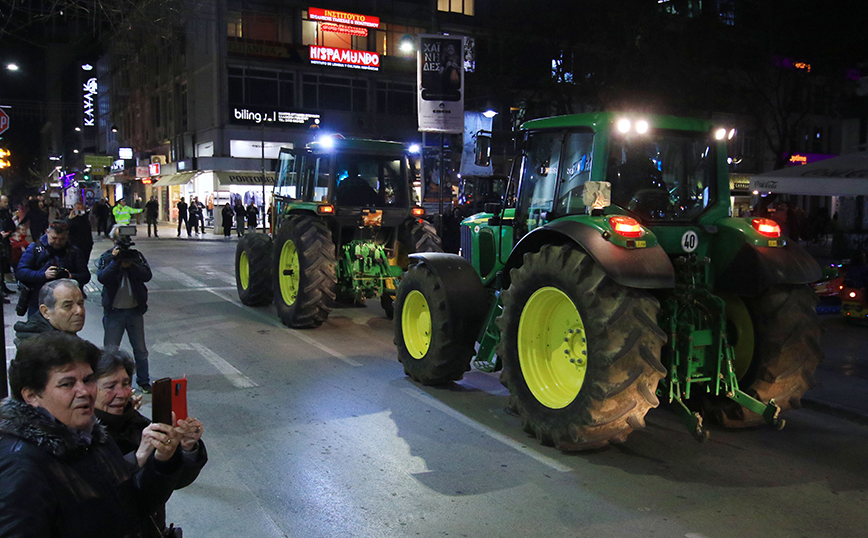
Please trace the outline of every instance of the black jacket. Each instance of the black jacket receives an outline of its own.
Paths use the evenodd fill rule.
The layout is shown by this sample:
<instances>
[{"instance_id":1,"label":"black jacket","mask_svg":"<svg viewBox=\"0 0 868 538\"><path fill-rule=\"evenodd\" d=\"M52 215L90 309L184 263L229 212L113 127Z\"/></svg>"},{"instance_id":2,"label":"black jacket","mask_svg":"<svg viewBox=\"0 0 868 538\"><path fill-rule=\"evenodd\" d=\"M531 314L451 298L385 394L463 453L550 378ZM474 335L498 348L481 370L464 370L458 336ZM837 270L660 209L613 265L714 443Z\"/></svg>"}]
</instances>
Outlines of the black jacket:
<instances>
[{"instance_id":1,"label":"black jacket","mask_svg":"<svg viewBox=\"0 0 868 538\"><path fill-rule=\"evenodd\" d=\"M87 211L83 215L77 216L67 220L69 228L69 242L77 247L84 252L88 253L92 250L94 242L92 234L90 220Z\"/></svg>"},{"instance_id":2,"label":"black jacket","mask_svg":"<svg viewBox=\"0 0 868 538\"><path fill-rule=\"evenodd\" d=\"M101 299L103 308L106 315L114 309L113 305L116 294L121 285L124 274L128 275L133 296L138 304L135 308L139 313L144 314L147 310L148 293L145 285L152 277L152 272L144 256L139 251L129 251L134 254L134 262L130 267L124 268L121 261L113 257L112 253L114 246L102 254L98 262L98 270L97 277L99 282L103 284Z\"/></svg>"},{"instance_id":3,"label":"black jacket","mask_svg":"<svg viewBox=\"0 0 868 538\"><path fill-rule=\"evenodd\" d=\"M14 324L15 336L14 343L16 347L22 340L48 332L58 330L43 316L41 312L36 311L24 321L19 321Z\"/></svg>"},{"instance_id":4,"label":"black jacket","mask_svg":"<svg viewBox=\"0 0 868 538\"><path fill-rule=\"evenodd\" d=\"M159 213L159 203L155 200L150 200L145 204L146 212L146 216L149 218L157 218Z\"/></svg>"},{"instance_id":5,"label":"black jacket","mask_svg":"<svg viewBox=\"0 0 868 538\"><path fill-rule=\"evenodd\" d=\"M71 430L49 415L23 402L7 397L0 406L0 536L7 538L29 537L62 538L140 538L150 531L149 516L168 500L180 476L181 458L178 454L167 462L157 462L152 456L141 469L126 460L103 426L96 424L92 431L92 441L88 445Z\"/></svg>"},{"instance_id":6,"label":"black jacket","mask_svg":"<svg viewBox=\"0 0 868 538\"><path fill-rule=\"evenodd\" d=\"M249 226L256 227L258 223L257 221L258 213L258 209L255 205L251 204L246 208L247 222Z\"/></svg>"}]
</instances>

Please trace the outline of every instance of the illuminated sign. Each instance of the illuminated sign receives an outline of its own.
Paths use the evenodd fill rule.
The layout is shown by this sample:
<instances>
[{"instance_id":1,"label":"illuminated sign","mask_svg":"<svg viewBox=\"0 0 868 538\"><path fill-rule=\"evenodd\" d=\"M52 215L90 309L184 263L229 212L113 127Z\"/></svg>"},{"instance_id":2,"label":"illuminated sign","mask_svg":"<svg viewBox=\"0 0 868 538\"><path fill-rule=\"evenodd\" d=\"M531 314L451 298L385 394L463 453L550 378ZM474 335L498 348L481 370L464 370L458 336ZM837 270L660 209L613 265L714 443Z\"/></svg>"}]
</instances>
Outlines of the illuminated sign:
<instances>
[{"instance_id":1,"label":"illuminated sign","mask_svg":"<svg viewBox=\"0 0 868 538\"><path fill-rule=\"evenodd\" d=\"M160 163L158 162L156 163L152 163L148 165L149 173L149 175L153 176L160 175Z\"/></svg>"},{"instance_id":2,"label":"illuminated sign","mask_svg":"<svg viewBox=\"0 0 868 538\"><path fill-rule=\"evenodd\" d=\"M789 156L786 164L789 166L800 166L838 156L833 154L802 153L794 153Z\"/></svg>"},{"instance_id":3,"label":"illuminated sign","mask_svg":"<svg viewBox=\"0 0 868 538\"><path fill-rule=\"evenodd\" d=\"M378 28L380 22L378 17L318 8L309 7L309 19L318 21L347 24L355 26L360 26L372 28Z\"/></svg>"},{"instance_id":4,"label":"illuminated sign","mask_svg":"<svg viewBox=\"0 0 868 538\"><path fill-rule=\"evenodd\" d=\"M802 165L807 164L807 156L795 154L790 157L789 162L791 164L798 165Z\"/></svg>"},{"instance_id":5,"label":"illuminated sign","mask_svg":"<svg viewBox=\"0 0 868 538\"><path fill-rule=\"evenodd\" d=\"M152 184L152 180L149 178L143 178L142 181L143 184Z\"/></svg>"},{"instance_id":6,"label":"illuminated sign","mask_svg":"<svg viewBox=\"0 0 868 538\"><path fill-rule=\"evenodd\" d=\"M91 127L95 126L95 100L98 90L97 77L91 77L83 85L83 104L84 120L83 125L86 127Z\"/></svg>"},{"instance_id":7,"label":"illuminated sign","mask_svg":"<svg viewBox=\"0 0 868 538\"><path fill-rule=\"evenodd\" d=\"M272 122L286 124L305 125L310 126L319 124L321 119L320 114L298 112L267 110L252 110L245 108L240 109L233 106L233 118L240 123L245 123L249 122L258 124Z\"/></svg>"},{"instance_id":8,"label":"illuminated sign","mask_svg":"<svg viewBox=\"0 0 868 538\"><path fill-rule=\"evenodd\" d=\"M118 147L119 158L122 159L133 159L133 152L132 148L120 147L119 149Z\"/></svg>"},{"instance_id":9,"label":"illuminated sign","mask_svg":"<svg viewBox=\"0 0 868 538\"><path fill-rule=\"evenodd\" d=\"M367 37L368 33L367 28L331 23L322 23L320 26L322 31L355 36Z\"/></svg>"},{"instance_id":10,"label":"illuminated sign","mask_svg":"<svg viewBox=\"0 0 868 538\"><path fill-rule=\"evenodd\" d=\"M140 178L144 178L149 177L149 167L147 166L136 166L135 171L135 177Z\"/></svg>"},{"instance_id":11,"label":"illuminated sign","mask_svg":"<svg viewBox=\"0 0 868 538\"><path fill-rule=\"evenodd\" d=\"M379 54L374 52L352 50L329 47L317 46L310 46L310 60L311 64L325 65L339 67L344 67L376 71L379 71L380 59Z\"/></svg>"}]
</instances>

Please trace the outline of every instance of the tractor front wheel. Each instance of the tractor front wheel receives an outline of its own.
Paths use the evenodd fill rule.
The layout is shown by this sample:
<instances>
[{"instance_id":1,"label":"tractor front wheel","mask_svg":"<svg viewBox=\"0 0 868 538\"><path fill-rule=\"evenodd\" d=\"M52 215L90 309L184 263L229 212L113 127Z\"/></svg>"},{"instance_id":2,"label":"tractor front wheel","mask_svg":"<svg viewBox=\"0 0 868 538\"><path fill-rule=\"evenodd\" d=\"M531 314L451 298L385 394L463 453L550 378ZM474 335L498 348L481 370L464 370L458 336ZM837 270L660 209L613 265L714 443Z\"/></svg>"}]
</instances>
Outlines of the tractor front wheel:
<instances>
[{"instance_id":1,"label":"tractor front wheel","mask_svg":"<svg viewBox=\"0 0 868 538\"><path fill-rule=\"evenodd\" d=\"M537 252L525 253L523 265L511 271L511 284L502 294L503 312L497 321L502 335L497 351L504 364L503 379L510 392L510 407L519 414L523 429L537 438L539 442L566 451L595 449L613 442L623 442L633 430L643 428L646 411L660 404L654 392L666 371L660 360L661 348L668 338L656 323L660 303L646 292L625 287L615 282L586 254L570 246L545 245Z\"/></svg>"},{"instance_id":2,"label":"tractor front wheel","mask_svg":"<svg viewBox=\"0 0 868 538\"><path fill-rule=\"evenodd\" d=\"M476 336L485 308L485 294L481 284L471 289L459 290L470 305L448 300L448 291L441 280L423 263L410 268L403 278L396 292L394 328L399 361L403 364L405 374L423 385L438 385L460 380L469 369Z\"/></svg>"},{"instance_id":3,"label":"tractor front wheel","mask_svg":"<svg viewBox=\"0 0 868 538\"><path fill-rule=\"evenodd\" d=\"M738 340L734 344L736 348L736 375L744 371L739 380L739 389L765 403L773 399L782 411L800 407L802 394L814 385L814 373L823 356L819 346L820 327L818 323L815 309L818 298L808 286L795 286L779 285L754 298L742 298L750 318L739 323L737 319L745 319L744 315L732 317L728 313L730 300L727 298L728 336L734 326L752 323L752 333L752 348L742 353L738 353ZM738 428L759 425L764 422L761 416L728 399L719 397L707 399L705 405L717 421L726 427Z\"/></svg>"},{"instance_id":4,"label":"tractor front wheel","mask_svg":"<svg viewBox=\"0 0 868 538\"><path fill-rule=\"evenodd\" d=\"M322 221L313 216L291 216L282 224L275 237L272 261L274 298L278 314L283 324L293 328L314 328L326 321L335 298L336 275L335 249L329 229Z\"/></svg>"},{"instance_id":5,"label":"tractor front wheel","mask_svg":"<svg viewBox=\"0 0 868 538\"><path fill-rule=\"evenodd\" d=\"M250 233L244 235L239 241L236 248L235 263L235 270L236 284L239 298L244 305L251 306L260 306L270 304L273 297L271 275L271 264L272 242L268 235L261 233Z\"/></svg>"}]
</instances>

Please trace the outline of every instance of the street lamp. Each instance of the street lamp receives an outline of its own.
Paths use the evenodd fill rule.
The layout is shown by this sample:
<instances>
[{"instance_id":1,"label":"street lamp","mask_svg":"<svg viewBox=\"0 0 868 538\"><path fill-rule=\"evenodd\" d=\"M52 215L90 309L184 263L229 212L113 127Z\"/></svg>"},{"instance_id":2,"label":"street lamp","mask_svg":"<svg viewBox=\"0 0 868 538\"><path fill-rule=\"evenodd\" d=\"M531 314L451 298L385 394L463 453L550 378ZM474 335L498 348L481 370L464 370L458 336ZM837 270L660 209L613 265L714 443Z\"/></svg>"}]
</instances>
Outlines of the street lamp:
<instances>
[{"instance_id":1,"label":"street lamp","mask_svg":"<svg viewBox=\"0 0 868 538\"><path fill-rule=\"evenodd\" d=\"M17 63L11 62L6 65L6 69L9 71L19 71L20 68Z\"/></svg>"}]
</instances>

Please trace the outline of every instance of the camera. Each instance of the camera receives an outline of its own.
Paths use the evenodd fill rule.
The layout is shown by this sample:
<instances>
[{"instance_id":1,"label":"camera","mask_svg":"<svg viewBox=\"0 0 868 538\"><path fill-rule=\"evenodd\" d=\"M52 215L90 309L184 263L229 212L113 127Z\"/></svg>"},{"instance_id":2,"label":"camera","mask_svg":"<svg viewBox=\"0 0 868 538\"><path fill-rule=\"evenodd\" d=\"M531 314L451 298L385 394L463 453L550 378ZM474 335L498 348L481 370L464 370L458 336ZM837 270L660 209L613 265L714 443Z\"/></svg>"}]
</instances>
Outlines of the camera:
<instances>
[{"instance_id":1,"label":"camera","mask_svg":"<svg viewBox=\"0 0 868 538\"><path fill-rule=\"evenodd\" d=\"M57 279L64 279L71 278L71 274L69 270L65 268L57 266L55 274Z\"/></svg>"},{"instance_id":2,"label":"camera","mask_svg":"<svg viewBox=\"0 0 868 538\"><path fill-rule=\"evenodd\" d=\"M119 250L118 259L121 260L135 259L138 255L137 251L131 248L135 244L132 240L132 236L135 236L137 232L136 226L118 226L118 239L116 245Z\"/></svg>"}]
</instances>

